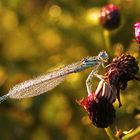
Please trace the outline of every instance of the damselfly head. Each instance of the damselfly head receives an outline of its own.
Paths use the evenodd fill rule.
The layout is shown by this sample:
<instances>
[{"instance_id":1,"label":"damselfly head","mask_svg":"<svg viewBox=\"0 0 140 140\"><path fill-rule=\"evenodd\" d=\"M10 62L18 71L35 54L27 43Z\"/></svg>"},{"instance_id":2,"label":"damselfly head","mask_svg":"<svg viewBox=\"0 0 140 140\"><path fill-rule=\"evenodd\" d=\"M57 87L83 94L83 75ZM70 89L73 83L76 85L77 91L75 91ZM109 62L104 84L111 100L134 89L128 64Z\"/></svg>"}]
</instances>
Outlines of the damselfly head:
<instances>
[{"instance_id":1,"label":"damselfly head","mask_svg":"<svg viewBox=\"0 0 140 140\"><path fill-rule=\"evenodd\" d=\"M107 62L109 58L108 54L104 51L102 53L101 51L98 55L99 59L103 62Z\"/></svg>"}]
</instances>

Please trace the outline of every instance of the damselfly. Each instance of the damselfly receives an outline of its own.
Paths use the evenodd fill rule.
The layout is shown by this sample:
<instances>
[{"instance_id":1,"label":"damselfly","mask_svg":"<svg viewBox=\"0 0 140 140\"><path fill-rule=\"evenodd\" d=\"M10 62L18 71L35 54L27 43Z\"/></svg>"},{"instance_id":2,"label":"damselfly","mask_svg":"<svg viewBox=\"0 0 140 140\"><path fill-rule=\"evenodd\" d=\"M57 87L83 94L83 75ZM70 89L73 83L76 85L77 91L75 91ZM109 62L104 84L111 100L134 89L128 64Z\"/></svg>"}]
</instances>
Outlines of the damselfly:
<instances>
[{"instance_id":1,"label":"damselfly","mask_svg":"<svg viewBox=\"0 0 140 140\"><path fill-rule=\"evenodd\" d=\"M102 65L104 68L105 61L106 63L108 59L108 55L105 51L101 52L96 56L91 57L87 57L83 59L82 60L71 64L57 70L41 76L37 77L34 79L28 80L24 82L20 83L16 85L5 95L1 97L0 98L0 103L8 98L16 98L14 99L26 98L36 96L48 91L51 90L58 85L64 80L66 76L70 74L79 72L88 68L93 67L93 69L89 75L86 81L86 85L88 94L89 96L92 92L91 79L92 81L93 76L95 76L101 79L102 79L100 75L97 74L99 66Z\"/></svg>"}]
</instances>

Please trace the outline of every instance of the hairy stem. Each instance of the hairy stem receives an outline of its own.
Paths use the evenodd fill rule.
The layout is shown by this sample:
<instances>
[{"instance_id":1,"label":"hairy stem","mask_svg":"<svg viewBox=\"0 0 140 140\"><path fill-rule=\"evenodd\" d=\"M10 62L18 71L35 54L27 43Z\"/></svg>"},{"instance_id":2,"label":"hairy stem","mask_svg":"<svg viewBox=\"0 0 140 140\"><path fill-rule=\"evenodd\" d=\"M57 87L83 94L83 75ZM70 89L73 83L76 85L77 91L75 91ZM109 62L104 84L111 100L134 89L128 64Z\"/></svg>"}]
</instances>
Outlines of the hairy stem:
<instances>
[{"instance_id":1,"label":"hairy stem","mask_svg":"<svg viewBox=\"0 0 140 140\"><path fill-rule=\"evenodd\" d=\"M106 49L109 53L110 54L111 54L111 50L110 39L110 32L108 30L104 29L103 31L104 43Z\"/></svg>"},{"instance_id":2,"label":"hairy stem","mask_svg":"<svg viewBox=\"0 0 140 140\"><path fill-rule=\"evenodd\" d=\"M111 140L117 140L117 139L113 133L110 127L106 127L108 128L105 128L105 131L108 136L110 139Z\"/></svg>"},{"instance_id":3,"label":"hairy stem","mask_svg":"<svg viewBox=\"0 0 140 140\"><path fill-rule=\"evenodd\" d=\"M140 81L140 76L138 75L134 75L134 79L138 81Z\"/></svg>"},{"instance_id":4,"label":"hairy stem","mask_svg":"<svg viewBox=\"0 0 140 140\"><path fill-rule=\"evenodd\" d=\"M140 134L140 126L137 127L137 128L130 133L129 133L121 138L123 139L121 140L129 140L136 136L136 135Z\"/></svg>"}]
</instances>

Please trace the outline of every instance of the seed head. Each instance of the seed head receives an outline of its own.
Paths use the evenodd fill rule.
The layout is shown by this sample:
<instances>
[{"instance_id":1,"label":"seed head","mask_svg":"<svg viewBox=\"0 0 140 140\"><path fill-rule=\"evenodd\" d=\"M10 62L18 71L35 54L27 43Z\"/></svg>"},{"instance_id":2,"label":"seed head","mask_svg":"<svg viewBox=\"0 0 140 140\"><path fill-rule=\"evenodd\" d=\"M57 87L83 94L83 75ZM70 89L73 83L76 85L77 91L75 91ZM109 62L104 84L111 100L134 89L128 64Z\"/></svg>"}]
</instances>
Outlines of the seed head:
<instances>
[{"instance_id":1,"label":"seed head","mask_svg":"<svg viewBox=\"0 0 140 140\"><path fill-rule=\"evenodd\" d=\"M120 90L125 90L127 86L127 82L134 79L136 74L137 74L139 69L138 64L138 63L134 57L128 54L123 54L113 59L113 61L107 66L107 70L104 76L103 80L101 80L95 92L96 97L103 97L107 99L110 103L113 103L116 99L117 98L119 102L119 107L121 106L120 95Z\"/></svg>"},{"instance_id":2,"label":"seed head","mask_svg":"<svg viewBox=\"0 0 140 140\"><path fill-rule=\"evenodd\" d=\"M103 97L99 98L95 98L95 94L91 94L91 95L86 98L88 99L83 99L79 101L79 103L87 112L89 116L89 117L94 125L97 127L101 128L105 128L109 126L111 124L112 124L115 119L115 110L113 106L107 99Z\"/></svg>"},{"instance_id":3,"label":"seed head","mask_svg":"<svg viewBox=\"0 0 140 140\"><path fill-rule=\"evenodd\" d=\"M113 61L107 66L107 70L104 75L102 80L99 83L95 92L95 93L92 94L85 99L83 99L78 102L87 112L93 124L97 127L101 128L105 128L112 124L115 119L115 110L113 106L113 101L114 103L117 98L119 102L119 107L121 106L120 95L120 90L125 90L127 86L127 82L134 79L139 80L140 80L140 78L136 76L139 70L138 63L134 57L128 54L123 54L113 59Z\"/></svg>"},{"instance_id":4,"label":"seed head","mask_svg":"<svg viewBox=\"0 0 140 140\"><path fill-rule=\"evenodd\" d=\"M113 84L120 88L121 90L125 90L125 89L127 86L127 82L134 79L134 75L136 75L137 74L139 69L138 64L138 63L134 57L128 54L123 54L113 59L112 63L109 66L108 64L108 69L106 73L105 74L106 79L109 79L111 85L112 84Z\"/></svg>"}]
</instances>

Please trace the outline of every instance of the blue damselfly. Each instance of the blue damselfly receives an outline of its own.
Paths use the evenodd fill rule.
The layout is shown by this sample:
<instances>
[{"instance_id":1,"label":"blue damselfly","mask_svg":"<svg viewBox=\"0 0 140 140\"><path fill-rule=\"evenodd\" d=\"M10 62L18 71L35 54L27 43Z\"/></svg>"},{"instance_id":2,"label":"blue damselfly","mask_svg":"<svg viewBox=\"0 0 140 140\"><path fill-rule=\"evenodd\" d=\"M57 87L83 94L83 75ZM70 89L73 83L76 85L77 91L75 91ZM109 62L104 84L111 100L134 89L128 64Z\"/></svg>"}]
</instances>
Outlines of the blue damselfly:
<instances>
[{"instance_id":1,"label":"blue damselfly","mask_svg":"<svg viewBox=\"0 0 140 140\"><path fill-rule=\"evenodd\" d=\"M16 85L5 95L1 97L0 98L0 103L8 98L16 98L14 99L26 98L36 96L48 91L51 90L58 85L64 80L66 76L70 74L79 72L91 67L93 67L93 69L91 73L89 75L86 81L87 91L89 96L92 92L92 86L91 81L94 75L95 76L101 79L103 78L101 76L97 74L99 66L102 65L103 67L106 61L107 63L108 58L108 54L104 51L102 52L101 52L96 56L83 58L82 60L76 62L66 66L57 70L41 76L37 77L34 79L28 80L24 82L20 83Z\"/></svg>"}]
</instances>

